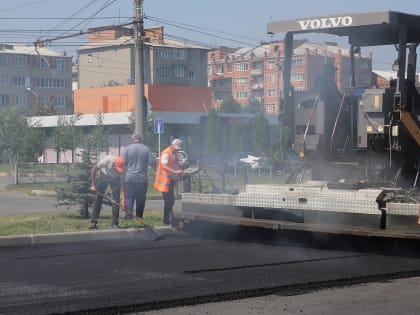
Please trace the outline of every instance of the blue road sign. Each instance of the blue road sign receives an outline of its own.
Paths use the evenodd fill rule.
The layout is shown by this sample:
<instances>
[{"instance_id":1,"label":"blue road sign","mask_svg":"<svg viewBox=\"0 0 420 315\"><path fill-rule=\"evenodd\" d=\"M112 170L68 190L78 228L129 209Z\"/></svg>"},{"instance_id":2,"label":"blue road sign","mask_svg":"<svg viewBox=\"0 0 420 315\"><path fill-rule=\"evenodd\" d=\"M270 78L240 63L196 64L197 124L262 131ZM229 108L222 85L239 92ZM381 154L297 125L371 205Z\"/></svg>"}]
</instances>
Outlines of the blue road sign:
<instances>
[{"instance_id":1,"label":"blue road sign","mask_svg":"<svg viewBox=\"0 0 420 315\"><path fill-rule=\"evenodd\" d=\"M164 132L164 123L163 119L154 119L154 134L163 134Z\"/></svg>"}]
</instances>

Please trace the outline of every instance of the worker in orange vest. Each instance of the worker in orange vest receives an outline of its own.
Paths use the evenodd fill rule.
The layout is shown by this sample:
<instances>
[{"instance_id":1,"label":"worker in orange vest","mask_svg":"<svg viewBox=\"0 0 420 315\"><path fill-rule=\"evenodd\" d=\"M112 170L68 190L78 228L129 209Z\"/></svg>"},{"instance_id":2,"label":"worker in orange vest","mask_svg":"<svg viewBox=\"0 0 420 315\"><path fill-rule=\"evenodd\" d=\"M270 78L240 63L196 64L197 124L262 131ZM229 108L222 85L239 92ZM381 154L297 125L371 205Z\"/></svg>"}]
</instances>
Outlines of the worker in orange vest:
<instances>
[{"instance_id":1,"label":"worker in orange vest","mask_svg":"<svg viewBox=\"0 0 420 315\"><path fill-rule=\"evenodd\" d=\"M165 225L169 225L173 207L175 200L174 189L176 182L178 178L183 172L179 164L178 156L177 152L182 149L181 148L182 141L179 139L174 139L169 147L168 147L161 152L158 164L154 186L154 188L161 192L163 197L164 203L164 211L163 222Z\"/></svg>"}]
</instances>

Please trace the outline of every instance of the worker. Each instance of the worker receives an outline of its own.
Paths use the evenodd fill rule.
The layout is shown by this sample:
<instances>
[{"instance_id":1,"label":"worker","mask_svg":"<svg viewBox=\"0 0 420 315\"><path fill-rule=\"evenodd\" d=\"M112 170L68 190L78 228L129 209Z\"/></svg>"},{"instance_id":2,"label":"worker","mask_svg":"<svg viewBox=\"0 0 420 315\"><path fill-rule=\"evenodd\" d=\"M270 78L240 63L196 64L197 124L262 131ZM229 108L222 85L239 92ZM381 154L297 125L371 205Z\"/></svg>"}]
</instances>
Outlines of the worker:
<instances>
[{"instance_id":1,"label":"worker","mask_svg":"<svg viewBox=\"0 0 420 315\"><path fill-rule=\"evenodd\" d=\"M178 157L178 152L181 148L182 141L179 139L174 139L169 147L168 147L161 152L158 164L154 186L158 191L162 192L163 199L164 203L164 208L163 223L168 226L171 222L171 219L173 207L175 200L174 188L178 178L183 172L179 164Z\"/></svg>"},{"instance_id":2,"label":"worker","mask_svg":"<svg viewBox=\"0 0 420 315\"><path fill-rule=\"evenodd\" d=\"M91 191L96 192L96 196L93 208L91 223L89 227L91 229L96 229L98 220L102 205L103 197L107 188L110 187L113 201L115 201L112 205L112 228L119 228L119 213L120 207L125 208L124 182L125 160L119 156L107 155L91 168Z\"/></svg>"},{"instance_id":3,"label":"worker","mask_svg":"<svg viewBox=\"0 0 420 315\"><path fill-rule=\"evenodd\" d=\"M141 144L142 139L140 135L133 135L131 138L131 143L124 148L122 152L122 156L126 163L126 168L124 184L126 206L125 219L130 220L131 221L135 202L136 206L136 216L143 219L143 213L144 211L148 186L148 165L153 165L153 159L151 151L149 147L142 143Z\"/></svg>"}]
</instances>

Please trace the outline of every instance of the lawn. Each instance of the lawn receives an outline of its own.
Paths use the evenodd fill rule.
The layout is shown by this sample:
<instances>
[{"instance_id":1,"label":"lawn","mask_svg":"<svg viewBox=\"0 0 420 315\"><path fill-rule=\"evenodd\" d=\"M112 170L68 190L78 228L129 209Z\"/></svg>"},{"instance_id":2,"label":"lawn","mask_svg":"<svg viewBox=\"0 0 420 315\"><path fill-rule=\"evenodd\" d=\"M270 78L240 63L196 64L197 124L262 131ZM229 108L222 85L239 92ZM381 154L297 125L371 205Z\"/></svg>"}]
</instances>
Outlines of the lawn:
<instances>
[{"instance_id":1,"label":"lawn","mask_svg":"<svg viewBox=\"0 0 420 315\"><path fill-rule=\"evenodd\" d=\"M79 212L71 211L64 211L66 212L54 213L20 215L4 215L0 216L0 236L7 236L24 235L57 233L76 232L89 231L88 227L90 223L90 218L84 218L80 216ZM145 210L145 215L144 219L147 224L153 226L158 226L162 224L162 217L161 210ZM111 228L111 211L101 211L101 215L98 221L98 230L106 230ZM125 221L123 212L120 212L120 226L122 229L135 228L139 228L143 225L136 220Z\"/></svg>"}]
</instances>

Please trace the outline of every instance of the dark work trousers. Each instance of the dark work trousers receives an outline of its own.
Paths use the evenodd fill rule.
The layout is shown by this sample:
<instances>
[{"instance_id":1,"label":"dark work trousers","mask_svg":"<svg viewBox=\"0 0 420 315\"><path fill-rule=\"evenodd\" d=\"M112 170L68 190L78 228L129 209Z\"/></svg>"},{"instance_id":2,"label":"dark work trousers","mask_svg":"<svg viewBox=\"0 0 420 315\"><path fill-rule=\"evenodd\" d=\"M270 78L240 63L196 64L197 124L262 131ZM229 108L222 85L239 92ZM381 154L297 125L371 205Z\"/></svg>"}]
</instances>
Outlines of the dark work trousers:
<instances>
[{"instance_id":1,"label":"dark work trousers","mask_svg":"<svg viewBox=\"0 0 420 315\"><path fill-rule=\"evenodd\" d=\"M136 216L143 219L143 214L145 206L146 200L146 195L148 187L148 182L125 182L125 194L126 208L128 211L125 215L125 219L131 219L132 217L134 206L134 202L136 205Z\"/></svg>"},{"instance_id":2,"label":"dark work trousers","mask_svg":"<svg viewBox=\"0 0 420 315\"><path fill-rule=\"evenodd\" d=\"M174 188L176 182L172 180L171 180L169 185L169 189L168 192L162 192L164 204L164 212L163 223L166 224L170 224L170 216L172 215L172 211L174 203L175 203Z\"/></svg>"},{"instance_id":3,"label":"dark work trousers","mask_svg":"<svg viewBox=\"0 0 420 315\"><path fill-rule=\"evenodd\" d=\"M120 178L112 179L104 174L100 173L96 180L96 188L99 193L104 194L109 185L111 189L112 193L112 199L118 203L120 202ZM102 206L103 198L101 195L97 194L93 208L92 215L92 222L97 222L99 217ZM112 225L118 225L119 214L120 206L112 203Z\"/></svg>"}]
</instances>

